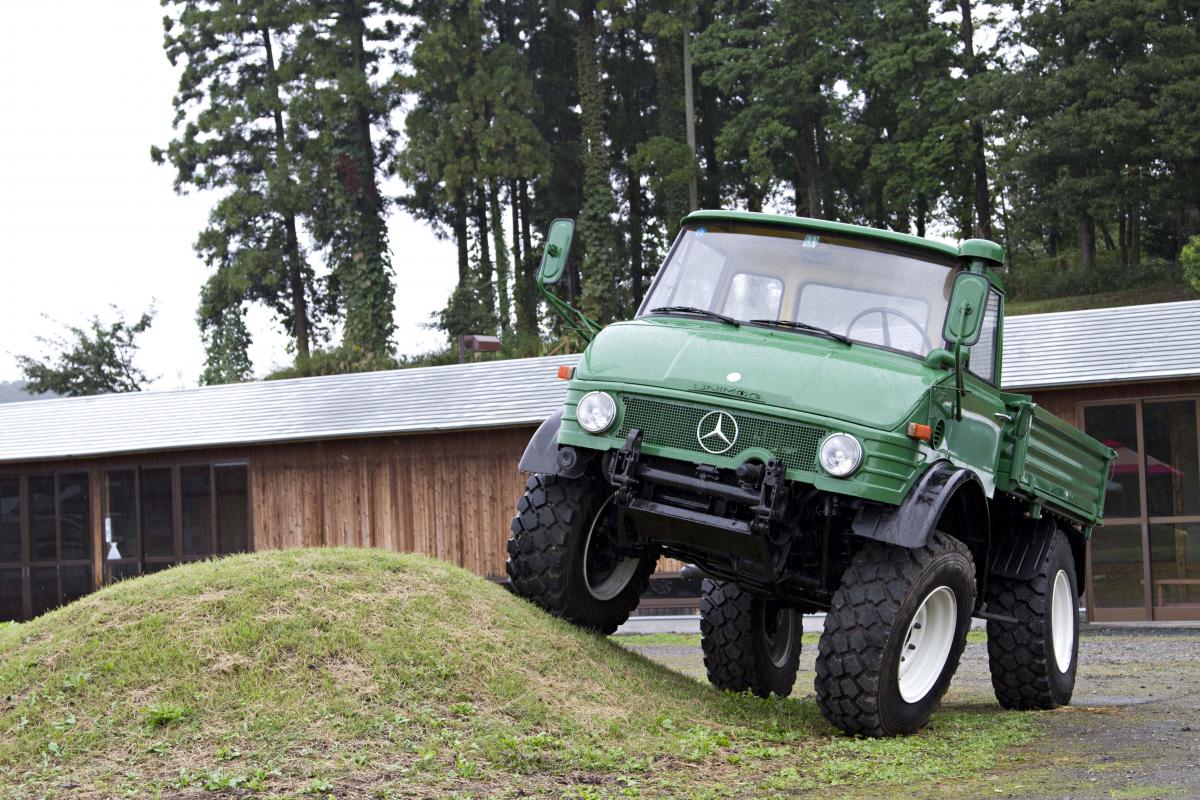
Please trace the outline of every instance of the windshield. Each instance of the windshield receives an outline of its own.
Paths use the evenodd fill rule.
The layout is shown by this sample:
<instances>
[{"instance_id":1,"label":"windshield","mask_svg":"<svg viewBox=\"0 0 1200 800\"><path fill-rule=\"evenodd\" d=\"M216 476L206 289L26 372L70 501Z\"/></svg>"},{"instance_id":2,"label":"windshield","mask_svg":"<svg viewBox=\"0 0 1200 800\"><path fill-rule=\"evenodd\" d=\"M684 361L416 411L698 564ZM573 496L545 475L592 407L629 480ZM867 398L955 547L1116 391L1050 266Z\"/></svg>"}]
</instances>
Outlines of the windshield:
<instances>
[{"instance_id":1,"label":"windshield","mask_svg":"<svg viewBox=\"0 0 1200 800\"><path fill-rule=\"evenodd\" d=\"M788 320L822 328L857 341L923 356L941 344L941 333L956 266L954 258L895 244L794 228L724 222L696 224L687 227L660 272L639 314L649 316L654 308L686 305L741 320Z\"/></svg>"}]
</instances>

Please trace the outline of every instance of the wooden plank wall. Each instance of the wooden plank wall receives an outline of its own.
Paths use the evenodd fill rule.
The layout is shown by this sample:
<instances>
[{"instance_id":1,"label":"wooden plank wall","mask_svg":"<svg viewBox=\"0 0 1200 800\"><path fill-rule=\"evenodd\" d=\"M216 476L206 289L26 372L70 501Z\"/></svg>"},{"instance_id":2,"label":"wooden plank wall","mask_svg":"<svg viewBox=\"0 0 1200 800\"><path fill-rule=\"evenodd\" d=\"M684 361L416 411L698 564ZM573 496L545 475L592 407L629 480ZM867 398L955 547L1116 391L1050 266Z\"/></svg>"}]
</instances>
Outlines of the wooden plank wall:
<instances>
[{"instance_id":1,"label":"wooden plank wall","mask_svg":"<svg viewBox=\"0 0 1200 800\"><path fill-rule=\"evenodd\" d=\"M256 448L250 456L252 505L257 550L303 546L361 546L427 554L453 562L483 576L504 576L505 550L511 520L525 480L517 468L518 460L535 428L519 428L282 445ZM681 564L664 558L658 571L677 572Z\"/></svg>"},{"instance_id":2,"label":"wooden plank wall","mask_svg":"<svg viewBox=\"0 0 1200 800\"><path fill-rule=\"evenodd\" d=\"M1200 380L1165 381L1092 386L1060 389L1033 390L1029 392L1037 403L1062 419L1078 427L1082 427L1082 418L1078 411L1080 403L1111 401L1130 399L1200 394Z\"/></svg>"}]
</instances>

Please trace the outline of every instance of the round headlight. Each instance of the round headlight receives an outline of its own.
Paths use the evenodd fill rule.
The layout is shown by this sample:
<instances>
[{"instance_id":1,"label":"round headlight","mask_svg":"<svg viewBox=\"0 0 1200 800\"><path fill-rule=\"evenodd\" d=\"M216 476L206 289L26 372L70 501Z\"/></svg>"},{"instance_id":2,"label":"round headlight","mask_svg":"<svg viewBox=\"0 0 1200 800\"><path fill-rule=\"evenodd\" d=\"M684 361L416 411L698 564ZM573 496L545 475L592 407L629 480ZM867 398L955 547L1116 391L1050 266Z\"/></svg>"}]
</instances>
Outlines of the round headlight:
<instances>
[{"instance_id":1,"label":"round headlight","mask_svg":"<svg viewBox=\"0 0 1200 800\"><path fill-rule=\"evenodd\" d=\"M603 392L592 392L587 394L579 401L576 411L576 419L582 428L591 433L599 433L611 426L616 416L616 404L611 396Z\"/></svg>"},{"instance_id":2,"label":"round headlight","mask_svg":"<svg viewBox=\"0 0 1200 800\"><path fill-rule=\"evenodd\" d=\"M861 445L855 437L846 433L834 433L827 437L820 446L819 457L821 466L826 472L835 477L846 477L852 474L860 465L863 453Z\"/></svg>"}]
</instances>

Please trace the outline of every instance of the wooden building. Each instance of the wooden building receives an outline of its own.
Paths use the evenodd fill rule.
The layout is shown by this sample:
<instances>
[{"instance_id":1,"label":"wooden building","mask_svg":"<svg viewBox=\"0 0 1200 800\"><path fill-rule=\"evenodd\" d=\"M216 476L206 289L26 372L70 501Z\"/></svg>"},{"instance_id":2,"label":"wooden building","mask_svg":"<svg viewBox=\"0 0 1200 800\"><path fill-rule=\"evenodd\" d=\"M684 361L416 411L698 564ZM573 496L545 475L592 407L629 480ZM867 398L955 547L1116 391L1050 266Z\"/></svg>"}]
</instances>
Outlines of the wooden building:
<instances>
[{"instance_id":1,"label":"wooden building","mask_svg":"<svg viewBox=\"0 0 1200 800\"><path fill-rule=\"evenodd\" d=\"M503 575L508 524L523 482L516 463L534 429L563 399L555 368L578 357L565 356L169 391L17 403L0 406L0 619L25 619L119 579L226 552L301 546L365 546L428 553L495 579ZM1200 619L1200 301L1008 318L1004 387L1033 394L1038 402L1117 448L1121 455L1108 495L1108 525L1096 533L1089 557L1087 604L1092 619ZM664 560L659 572L672 575L680 565Z\"/></svg>"}]
</instances>

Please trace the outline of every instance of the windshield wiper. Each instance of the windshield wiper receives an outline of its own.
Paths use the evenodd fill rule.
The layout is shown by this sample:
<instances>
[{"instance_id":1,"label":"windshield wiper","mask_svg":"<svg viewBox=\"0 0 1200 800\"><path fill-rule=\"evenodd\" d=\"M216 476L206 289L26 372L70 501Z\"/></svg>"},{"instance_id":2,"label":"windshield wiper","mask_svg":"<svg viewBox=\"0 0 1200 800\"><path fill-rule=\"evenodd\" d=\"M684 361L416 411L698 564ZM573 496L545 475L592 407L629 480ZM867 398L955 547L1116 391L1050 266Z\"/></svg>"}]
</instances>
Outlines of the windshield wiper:
<instances>
[{"instance_id":1,"label":"windshield wiper","mask_svg":"<svg viewBox=\"0 0 1200 800\"><path fill-rule=\"evenodd\" d=\"M650 309L650 313L676 313L689 314L711 318L735 326L740 326L740 322L737 319L698 307L688 306L664 306Z\"/></svg>"},{"instance_id":2,"label":"windshield wiper","mask_svg":"<svg viewBox=\"0 0 1200 800\"><path fill-rule=\"evenodd\" d=\"M767 325L808 332L827 337L841 342L848 345L853 342L849 337L821 327L798 321L765 319L753 319L748 321L753 324Z\"/></svg>"}]
</instances>

